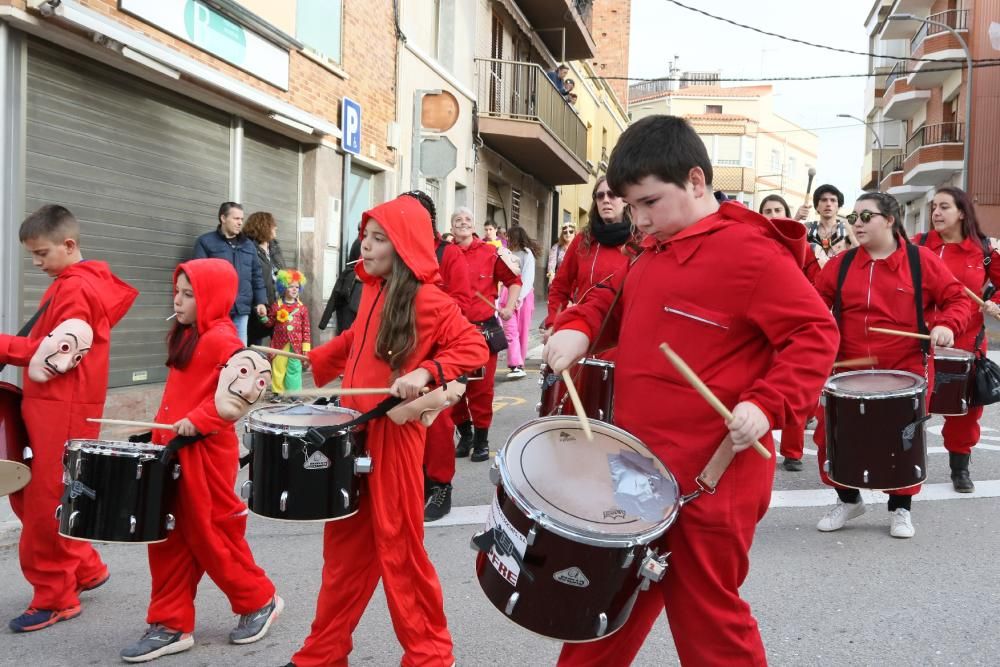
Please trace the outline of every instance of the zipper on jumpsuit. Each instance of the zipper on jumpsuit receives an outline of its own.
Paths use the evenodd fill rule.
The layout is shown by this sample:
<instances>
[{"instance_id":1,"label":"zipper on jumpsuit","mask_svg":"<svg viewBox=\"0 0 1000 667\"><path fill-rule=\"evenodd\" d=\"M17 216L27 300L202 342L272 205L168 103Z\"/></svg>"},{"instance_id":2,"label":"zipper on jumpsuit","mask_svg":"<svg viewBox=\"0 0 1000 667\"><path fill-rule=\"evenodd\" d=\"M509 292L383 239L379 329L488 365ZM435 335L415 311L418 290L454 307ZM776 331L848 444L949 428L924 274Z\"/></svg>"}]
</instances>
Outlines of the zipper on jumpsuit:
<instances>
[{"instance_id":1,"label":"zipper on jumpsuit","mask_svg":"<svg viewBox=\"0 0 1000 667\"><path fill-rule=\"evenodd\" d=\"M378 292L367 317L359 350L363 349L366 340L371 318L373 316L374 310L378 302L385 287L385 281L383 280ZM351 371L351 378L353 381L353 375L355 374L357 366L360 360L360 354L356 358L355 363Z\"/></svg>"},{"instance_id":2,"label":"zipper on jumpsuit","mask_svg":"<svg viewBox=\"0 0 1000 667\"><path fill-rule=\"evenodd\" d=\"M873 260L870 267L869 278L866 307L866 312L864 321L865 335L868 356L871 357L872 353L870 345L870 331L868 330L870 310L871 297L874 269L877 262Z\"/></svg>"}]
</instances>

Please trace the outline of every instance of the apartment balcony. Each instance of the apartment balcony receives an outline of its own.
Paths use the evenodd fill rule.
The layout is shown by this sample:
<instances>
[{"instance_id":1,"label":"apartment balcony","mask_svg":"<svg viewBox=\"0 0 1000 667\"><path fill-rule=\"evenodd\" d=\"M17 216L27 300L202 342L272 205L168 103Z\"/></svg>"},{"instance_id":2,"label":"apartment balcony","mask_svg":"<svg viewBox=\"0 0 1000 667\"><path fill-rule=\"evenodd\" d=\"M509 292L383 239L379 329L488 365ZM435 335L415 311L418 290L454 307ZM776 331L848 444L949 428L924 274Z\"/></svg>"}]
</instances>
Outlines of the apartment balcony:
<instances>
[{"instance_id":1,"label":"apartment balcony","mask_svg":"<svg viewBox=\"0 0 1000 667\"><path fill-rule=\"evenodd\" d=\"M905 157L901 152L887 159L882 165L882 179L879 190L893 196L903 205L924 195L931 188L923 186L908 185L904 183L904 161Z\"/></svg>"},{"instance_id":2,"label":"apartment balcony","mask_svg":"<svg viewBox=\"0 0 1000 667\"><path fill-rule=\"evenodd\" d=\"M895 157L902 157L902 147L888 147L883 149L870 149L865 155L862 171L861 186L861 190L869 190L880 189L879 176L879 167L889 162ZM883 170L882 174L884 178L885 173Z\"/></svg>"},{"instance_id":3,"label":"apartment balcony","mask_svg":"<svg viewBox=\"0 0 1000 667\"><path fill-rule=\"evenodd\" d=\"M964 138L964 123L950 122L920 127L908 140L905 149L906 156L903 163L903 184L913 186L935 186L947 180L963 169Z\"/></svg>"},{"instance_id":4,"label":"apartment balcony","mask_svg":"<svg viewBox=\"0 0 1000 667\"><path fill-rule=\"evenodd\" d=\"M524 172L531 174L550 186L587 183L590 173L587 163L587 129L582 120L555 87L543 69L536 64L492 59L476 59L478 78L478 131L485 143Z\"/></svg>"},{"instance_id":5,"label":"apartment balcony","mask_svg":"<svg viewBox=\"0 0 1000 667\"><path fill-rule=\"evenodd\" d=\"M713 165L713 186L715 190L727 192L735 192L754 193L756 189L756 169L738 166L722 165L717 163Z\"/></svg>"},{"instance_id":6,"label":"apartment balcony","mask_svg":"<svg viewBox=\"0 0 1000 667\"><path fill-rule=\"evenodd\" d=\"M593 0L513 0L531 26L555 57L566 61L592 59L596 52L596 44L586 24L585 15L589 17Z\"/></svg>"},{"instance_id":7,"label":"apartment balcony","mask_svg":"<svg viewBox=\"0 0 1000 667\"><path fill-rule=\"evenodd\" d=\"M903 74L906 66L902 60L894 65L886 79L886 91L883 100L883 115L887 118L897 120L905 120L911 118L926 105L932 93L927 90L919 90L909 83Z\"/></svg>"},{"instance_id":8,"label":"apartment balcony","mask_svg":"<svg viewBox=\"0 0 1000 667\"><path fill-rule=\"evenodd\" d=\"M912 38L921 25L914 21L886 21L880 37L884 39L908 39ZM930 12L935 0L897 0L892 7L889 14L913 14L919 16L925 16Z\"/></svg>"},{"instance_id":9,"label":"apartment balcony","mask_svg":"<svg viewBox=\"0 0 1000 667\"><path fill-rule=\"evenodd\" d=\"M965 64L965 53L955 35L940 26L925 23L920 25L919 29L912 39L910 50L913 58L932 58L937 61L954 61L944 62L912 61L909 68L913 73L908 76L908 83L917 89L929 89L939 86L953 73L956 66L960 67ZM944 24L963 34L963 38L968 39L968 10L950 10L931 15L928 19Z\"/></svg>"},{"instance_id":10,"label":"apartment balcony","mask_svg":"<svg viewBox=\"0 0 1000 667\"><path fill-rule=\"evenodd\" d=\"M874 68L874 76L868 78L866 86L865 97L865 116L869 115L874 108L882 106L883 101L886 91L886 84L889 74L893 68L889 66L878 66Z\"/></svg>"}]
</instances>

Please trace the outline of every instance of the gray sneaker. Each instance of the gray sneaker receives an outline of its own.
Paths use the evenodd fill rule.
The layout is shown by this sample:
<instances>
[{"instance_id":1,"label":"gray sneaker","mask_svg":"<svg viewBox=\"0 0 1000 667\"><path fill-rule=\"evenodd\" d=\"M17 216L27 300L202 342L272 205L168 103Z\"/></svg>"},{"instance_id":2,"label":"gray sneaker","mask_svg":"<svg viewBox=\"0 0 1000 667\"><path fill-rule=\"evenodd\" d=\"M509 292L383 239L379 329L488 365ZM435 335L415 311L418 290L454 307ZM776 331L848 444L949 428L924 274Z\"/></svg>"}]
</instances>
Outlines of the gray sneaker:
<instances>
[{"instance_id":1,"label":"gray sneaker","mask_svg":"<svg viewBox=\"0 0 1000 667\"><path fill-rule=\"evenodd\" d=\"M230 634L230 642L234 644L247 644L255 642L263 638L271 625L284 609L284 601L276 594L267 605L251 613L242 615L237 626Z\"/></svg>"},{"instance_id":2,"label":"gray sneaker","mask_svg":"<svg viewBox=\"0 0 1000 667\"><path fill-rule=\"evenodd\" d=\"M120 656L125 662L132 663L148 662L165 655L175 654L190 649L194 644L193 634L188 633L174 632L157 623L149 626L146 632L139 641L121 651Z\"/></svg>"}]
</instances>

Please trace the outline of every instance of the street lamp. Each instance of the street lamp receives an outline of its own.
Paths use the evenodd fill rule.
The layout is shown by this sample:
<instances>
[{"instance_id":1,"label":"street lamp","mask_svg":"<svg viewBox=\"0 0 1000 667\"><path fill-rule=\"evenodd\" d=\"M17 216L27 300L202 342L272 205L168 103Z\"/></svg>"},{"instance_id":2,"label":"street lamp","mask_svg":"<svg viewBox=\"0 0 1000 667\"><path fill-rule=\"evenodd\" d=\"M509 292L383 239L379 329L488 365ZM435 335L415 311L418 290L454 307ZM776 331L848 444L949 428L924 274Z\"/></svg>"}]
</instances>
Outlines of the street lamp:
<instances>
[{"instance_id":1,"label":"street lamp","mask_svg":"<svg viewBox=\"0 0 1000 667\"><path fill-rule=\"evenodd\" d=\"M945 23L925 18L921 18L911 14L894 14L887 17L891 21L915 21L940 27L951 33L959 43L964 51L966 56L967 76L966 87L965 132L963 152L963 166L962 189L968 192L969 172L970 145L972 122L973 61L971 52L966 42L959 32Z\"/></svg>"},{"instance_id":2,"label":"street lamp","mask_svg":"<svg viewBox=\"0 0 1000 667\"><path fill-rule=\"evenodd\" d=\"M882 170L883 146L879 136L877 132L870 123L855 116L848 114L837 114L837 118L845 118L854 120L866 126L872 133L879 151L876 191L881 191Z\"/></svg>"}]
</instances>

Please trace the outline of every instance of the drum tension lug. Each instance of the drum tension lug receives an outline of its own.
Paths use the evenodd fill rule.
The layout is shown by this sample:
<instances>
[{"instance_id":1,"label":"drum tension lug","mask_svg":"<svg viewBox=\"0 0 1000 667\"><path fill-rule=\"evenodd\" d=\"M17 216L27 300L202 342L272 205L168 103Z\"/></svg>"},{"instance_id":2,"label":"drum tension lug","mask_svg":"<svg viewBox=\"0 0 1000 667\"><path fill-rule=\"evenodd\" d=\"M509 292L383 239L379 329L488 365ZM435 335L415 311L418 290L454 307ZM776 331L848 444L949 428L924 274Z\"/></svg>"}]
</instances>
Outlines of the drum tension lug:
<instances>
[{"instance_id":1,"label":"drum tension lug","mask_svg":"<svg viewBox=\"0 0 1000 667\"><path fill-rule=\"evenodd\" d=\"M173 468L172 474L172 478L175 480L179 479L179 478L181 474L181 469L180 464L175 464Z\"/></svg>"},{"instance_id":2,"label":"drum tension lug","mask_svg":"<svg viewBox=\"0 0 1000 667\"><path fill-rule=\"evenodd\" d=\"M55 519L58 520L60 519L62 510L62 506L61 504L56 507L55 514Z\"/></svg>"},{"instance_id":3,"label":"drum tension lug","mask_svg":"<svg viewBox=\"0 0 1000 667\"><path fill-rule=\"evenodd\" d=\"M281 493L279 500L279 507L280 511L284 512L286 511L288 496L288 491L286 490Z\"/></svg>"},{"instance_id":4,"label":"drum tension lug","mask_svg":"<svg viewBox=\"0 0 1000 667\"><path fill-rule=\"evenodd\" d=\"M282 442L281 451L283 460L288 460L289 456L289 444L287 440Z\"/></svg>"},{"instance_id":5,"label":"drum tension lug","mask_svg":"<svg viewBox=\"0 0 1000 667\"><path fill-rule=\"evenodd\" d=\"M247 500L251 497L253 483L252 480L246 480L241 486L240 495L243 500Z\"/></svg>"},{"instance_id":6,"label":"drum tension lug","mask_svg":"<svg viewBox=\"0 0 1000 667\"><path fill-rule=\"evenodd\" d=\"M342 457L345 458L349 457L351 452L351 444L350 437L345 435L343 439L343 444Z\"/></svg>"},{"instance_id":7,"label":"drum tension lug","mask_svg":"<svg viewBox=\"0 0 1000 667\"><path fill-rule=\"evenodd\" d=\"M130 531L129 529L130 534L135 534L136 529L137 525L137 521L134 515L130 515L129 521L130 527Z\"/></svg>"},{"instance_id":8,"label":"drum tension lug","mask_svg":"<svg viewBox=\"0 0 1000 667\"><path fill-rule=\"evenodd\" d=\"M923 477L923 472L921 466L917 465L914 465L914 468L916 476L919 479Z\"/></svg>"},{"instance_id":9,"label":"drum tension lug","mask_svg":"<svg viewBox=\"0 0 1000 667\"><path fill-rule=\"evenodd\" d=\"M350 495L347 490L342 488L341 491L344 509L349 509L350 505Z\"/></svg>"},{"instance_id":10,"label":"drum tension lug","mask_svg":"<svg viewBox=\"0 0 1000 667\"><path fill-rule=\"evenodd\" d=\"M479 531L473 535L470 541L470 547L473 551L485 553L489 550L489 546L486 543L486 538L488 531Z\"/></svg>"},{"instance_id":11,"label":"drum tension lug","mask_svg":"<svg viewBox=\"0 0 1000 667\"><path fill-rule=\"evenodd\" d=\"M33 451L31 447L26 445L22 451L22 460L27 461L33 458Z\"/></svg>"},{"instance_id":12,"label":"drum tension lug","mask_svg":"<svg viewBox=\"0 0 1000 667\"><path fill-rule=\"evenodd\" d=\"M627 569L631 566L635 559L635 550L631 550L626 553L621 566L623 569Z\"/></svg>"},{"instance_id":13,"label":"drum tension lug","mask_svg":"<svg viewBox=\"0 0 1000 667\"><path fill-rule=\"evenodd\" d=\"M536 539L538 534L537 525L532 525L526 536L526 543L528 547L534 545Z\"/></svg>"},{"instance_id":14,"label":"drum tension lug","mask_svg":"<svg viewBox=\"0 0 1000 667\"><path fill-rule=\"evenodd\" d=\"M167 514L165 524L165 529L169 531L174 530L176 523L175 517L171 514Z\"/></svg>"},{"instance_id":15,"label":"drum tension lug","mask_svg":"<svg viewBox=\"0 0 1000 667\"><path fill-rule=\"evenodd\" d=\"M371 457L366 456L362 457L359 457L354 460L354 472L356 475L365 474L370 474L373 469L373 462Z\"/></svg>"},{"instance_id":16,"label":"drum tension lug","mask_svg":"<svg viewBox=\"0 0 1000 667\"><path fill-rule=\"evenodd\" d=\"M863 474L863 480L865 484L869 483L869 471L864 469Z\"/></svg>"},{"instance_id":17,"label":"drum tension lug","mask_svg":"<svg viewBox=\"0 0 1000 667\"><path fill-rule=\"evenodd\" d=\"M499 486L501 479L499 467L498 463L495 458L493 463L489 469L489 478L491 483L495 486Z\"/></svg>"},{"instance_id":18,"label":"drum tension lug","mask_svg":"<svg viewBox=\"0 0 1000 667\"><path fill-rule=\"evenodd\" d=\"M602 612L603 613L599 614L596 632L596 637L601 637L606 634L608 625L608 621L607 614Z\"/></svg>"},{"instance_id":19,"label":"drum tension lug","mask_svg":"<svg viewBox=\"0 0 1000 667\"><path fill-rule=\"evenodd\" d=\"M69 515L68 526L68 531L71 533L74 527L76 519L79 514L79 511L74 511Z\"/></svg>"},{"instance_id":20,"label":"drum tension lug","mask_svg":"<svg viewBox=\"0 0 1000 667\"><path fill-rule=\"evenodd\" d=\"M136 468L136 480L140 480L142 477L143 471L143 467L141 463L139 463Z\"/></svg>"},{"instance_id":21,"label":"drum tension lug","mask_svg":"<svg viewBox=\"0 0 1000 667\"><path fill-rule=\"evenodd\" d=\"M861 415L865 414L865 405L862 401L859 405L859 411Z\"/></svg>"},{"instance_id":22,"label":"drum tension lug","mask_svg":"<svg viewBox=\"0 0 1000 667\"><path fill-rule=\"evenodd\" d=\"M504 611L506 615L510 616L513 612L516 605L519 599L519 593L514 591L508 599L506 603Z\"/></svg>"}]
</instances>

